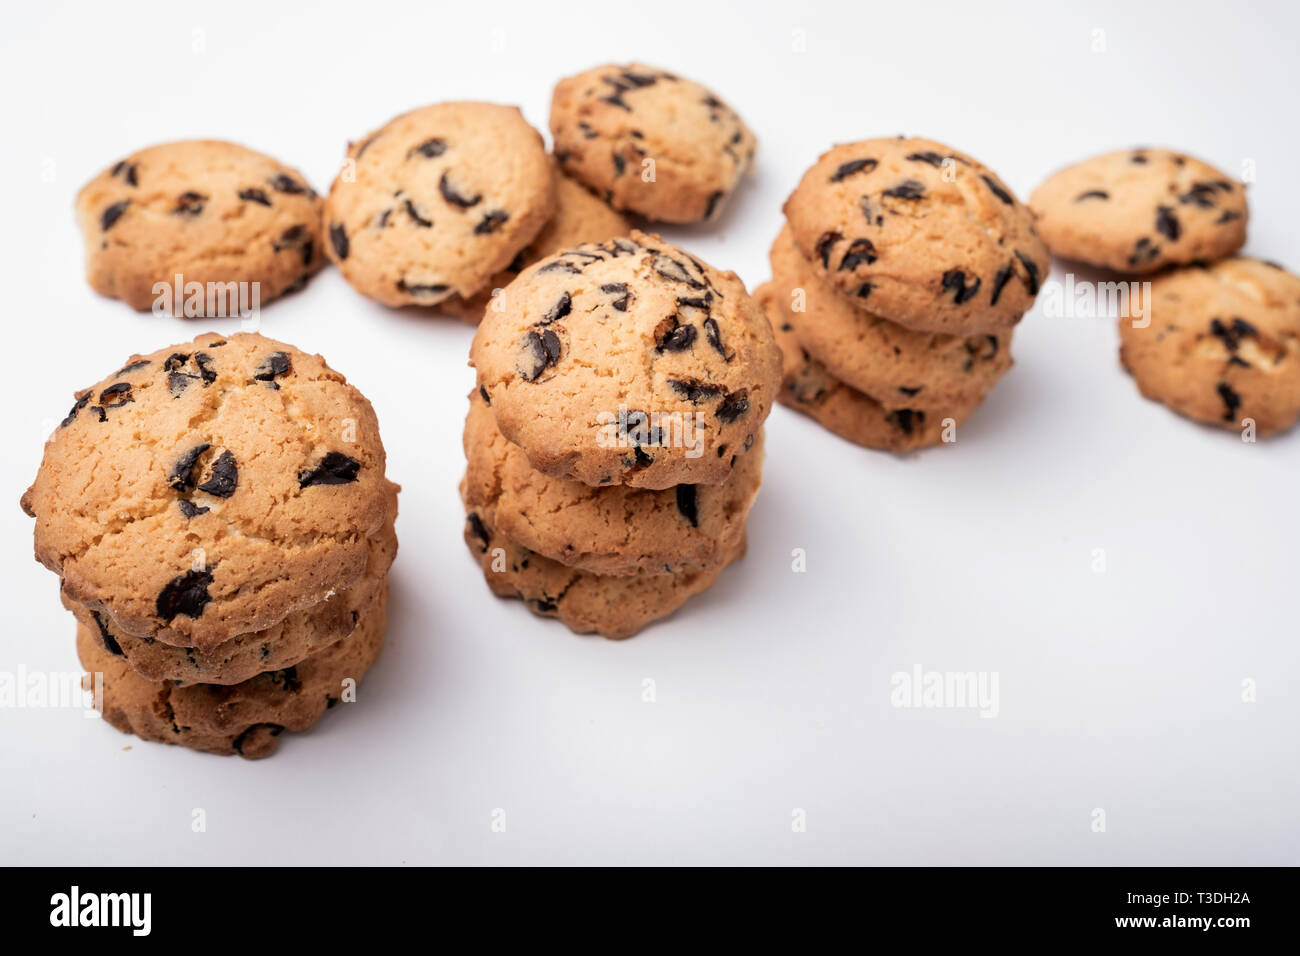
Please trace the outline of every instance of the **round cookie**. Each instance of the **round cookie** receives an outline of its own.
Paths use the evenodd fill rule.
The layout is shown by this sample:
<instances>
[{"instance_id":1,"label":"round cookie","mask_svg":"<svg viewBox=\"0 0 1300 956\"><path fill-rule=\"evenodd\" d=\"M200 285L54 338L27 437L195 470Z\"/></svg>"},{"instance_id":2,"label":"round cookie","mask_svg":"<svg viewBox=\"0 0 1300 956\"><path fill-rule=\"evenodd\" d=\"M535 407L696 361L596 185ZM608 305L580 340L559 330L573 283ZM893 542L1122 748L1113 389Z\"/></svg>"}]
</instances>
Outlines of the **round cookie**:
<instances>
[{"instance_id":1,"label":"round cookie","mask_svg":"<svg viewBox=\"0 0 1300 956\"><path fill-rule=\"evenodd\" d=\"M1159 276L1151 282L1146 328L1141 319L1125 318L1120 321L1121 362L1132 374L1142 394L1196 420L1234 430L1244 428L1243 419L1252 419L1260 436L1292 427L1300 416L1300 278L1275 264L1247 258L1234 258L1203 267L1186 267Z\"/></svg>"},{"instance_id":2,"label":"round cookie","mask_svg":"<svg viewBox=\"0 0 1300 956\"><path fill-rule=\"evenodd\" d=\"M77 196L76 212L85 245L87 282L100 294L120 299L140 311L156 306L176 316L191 315L201 300L203 315L231 316L301 286L325 261L321 237L321 200L299 172L261 153L227 142L195 139L146 148L114 164L84 186ZM227 283L257 283L257 303L248 288L241 303L239 289L225 289ZM205 288L203 297L192 297L183 287L198 282ZM175 296L176 275L182 276L182 296ZM168 287L162 298L154 288L157 282Z\"/></svg>"},{"instance_id":3,"label":"round cookie","mask_svg":"<svg viewBox=\"0 0 1300 956\"><path fill-rule=\"evenodd\" d=\"M1037 230L1054 255L1127 273L1149 273L1170 265L1218 259L1232 254L1245 243L1248 211L1244 185L1232 180L1219 170L1195 158L1167 150L1139 148L1095 156L1055 173L1036 189L1028 202L1037 217Z\"/></svg>"},{"instance_id":4,"label":"round cookie","mask_svg":"<svg viewBox=\"0 0 1300 956\"><path fill-rule=\"evenodd\" d=\"M151 681L167 681L180 685L202 683L235 685L264 672L292 666L353 633L385 583L398 545L391 518L378 535L370 538L370 556L365 575L351 587L334 593L310 608L290 614L266 630L238 635L207 652L194 648L177 647L149 638L134 637L114 627L107 616L70 601L65 595L62 602L93 635L98 645L109 653L124 658L134 672Z\"/></svg>"},{"instance_id":5,"label":"round cookie","mask_svg":"<svg viewBox=\"0 0 1300 956\"><path fill-rule=\"evenodd\" d=\"M331 187L325 210L330 258L358 292L389 306L438 304L453 295L471 297L535 238L555 210L555 177L540 135L526 122L517 108L478 102L450 102L429 106L401 115L348 148L348 161Z\"/></svg>"},{"instance_id":6,"label":"round cookie","mask_svg":"<svg viewBox=\"0 0 1300 956\"><path fill-rule=\"evenodd\" d=\"M377 659L383 643L386 622L387 582L353 633L295 666L264 673L235 685L196 684L180 688L167 681L151 681L133 671L123 658L110 654L98 644L90 627L78 624L77 651L87 675L82 684L90 691L95 687L95 674L102 674L102 715L116 729L145 739L218 754L238 754L249 759L269 756L277 748L282 731L304 732L314 726L324 713L342 700L345 680L359 681Z\"/></svg>"},{"instance_id":7,"label":"round cookie","mask_svg":"<svg viewBox=\"0 0 1300 956\"><path fill-rule=\"evenodd\" d=\"M520 545L564 565L605 575L677 572L692 568L713 568L725 562L745 529L745 521L761 484L762 431L755 436L756 446L743 455L726 481L716 485L680 485L660 491L616 486L597 488L576 481L548 476L534 470L521 449L501 436L489 408L478 393L472 393L463 442L468 462L463 495L468 509L493 508L495 528Z\"/></svg>"},{"instance_id":8,"label":"round cookie","mask_svg":"<svg viewBox=\"0 0 1300 956\"><path fill-rule=\"evenodd\" d=\"M912 329L963 336L1011 329L1031 306L1051 264L1047 249L1034 231L1032 214L985 165L936 141L899 137L839 145L826 152L805 174L784 207L796 244L818 273L858 307Z\"/></svg>"},{"instance_id":9,"label":"round cookie","mask_svg":"<svg viewBox=\"0 0 1300 956\"><path fill-rule=\"evenodd\" d=\"M780 385L780 356L767 319L734 273L715 270L656 236L633 232L631 237L577 246L534 264L501 293L503 311L487 310L471 347L471 363L503 435L523 448L534 468L552 476L572 478L590 485L620 484L661 490L677 484L715 484L726 480L738 455L753 442Z\"/></svg>"},{"instance_id":10,"label":"round cookie","mask_svg":"<svg viewBox=\"0 0 1300 956\"><path fill-rule=\"evenodd\" d=\"M208 651L240 634L266 629L293 611L308 608L356 582L366 571L370 539L390 517L388 503L395 488L385 477L385 455L371 403L320 358L257 334L203 335L189 343L130 358L124 367L83 392L46 444L42 466L20 503L35 520L36 558L61 576L67 598L108 616L110 626L133 635Z\"/></svg>"},{"instance_id":11,"label":"round cookie","mask_svg":"<svg viewBox=\"0 0 1300 956\"><path fill-rule=\"evenodd\" d=\"M715 218L751 163L757 143L754 136L735 113L706 88L690 80L641 64L605 65L559 81L554 90L550 117L555 153L565 171L595 190L617 209L633 211L654 220L683 223Z\"/></svg>"},{"instance_id":12,"label":"round cookie","mask_svg":"<svg viewBox=\"0 0 1300 956\"><path fill-rule=\"evenodd\" d=\"M627 220L584 187L561 173L556 172L556 211L535 239L504 269L491 278L483 290L468 299L453 295L439 304L439 310L474 324L480 321L485 310L492 304L494 292L507 286L523 269L548 255L585 242L599 242L629 234L631 227Z\"/></svg>"},{"instance_id":13,"label":"round cookie","mask_svg":"<svg viewBox=\"0 0 1300 956\"><path fill-rule=\"evenodd\" d=\"M943 443L945 428L959 426L979 404L979 399L966 398L943 410L888 409L868 396L837 380L798 343L788 309L781 301L782 295L769 283L756 290L755 295L775 320L776 335L785 357L785 374L779 400L783 404L807 415L835 434L857 444L874 449L901 452Z\"/></svg>"},{"instance_id":14,"label":"round cookie","mask_svg":"<svg viewBox=\"0 0 1300 956\"><path fill-rule=\"evenodd\" d=\"M607 638L619 639L632 636L652 622L673 613L691 597L712 587L725 566L743 558L746 542L744 535L732 546L724 565L707 570L696 569L670 574L600 575L564 566L531 551L497 532L491 508L468 510L464 535L467 545L480 564L489 587L497 596L522 599L531 611L542 616L559 618L569 629L579 634L598 633Z\"/></svg>"},{"instance_id":15,"label":"round cookie","mask_svg":"<svg viewBox=\"0 0 1300 956\"><path fill-rule=\"evenodd\" d=\"M792 305L785 310L799 343L831 375L886 406L904 405L917 410L942 410L972 399L981 400L1013 364L1010 349L1012 331L964 337L913 331L856 307L820 277L795 246L788 226L781 231L770 252L774 289ZM804 309L795 312L791 299L798 294Z\"/></svg>"}]
</instances>

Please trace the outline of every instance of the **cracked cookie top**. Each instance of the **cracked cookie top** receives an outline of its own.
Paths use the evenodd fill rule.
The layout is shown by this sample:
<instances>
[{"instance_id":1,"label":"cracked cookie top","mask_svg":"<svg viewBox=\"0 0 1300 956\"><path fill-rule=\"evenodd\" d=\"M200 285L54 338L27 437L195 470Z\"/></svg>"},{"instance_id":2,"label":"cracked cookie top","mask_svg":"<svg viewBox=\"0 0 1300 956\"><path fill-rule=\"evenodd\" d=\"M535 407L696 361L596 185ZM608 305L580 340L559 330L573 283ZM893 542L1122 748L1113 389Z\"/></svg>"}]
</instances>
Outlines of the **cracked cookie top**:
<instances>
[{"instance_id":1,"label":"cracked cookie top","mask_svg":"<svg viewBox=\"0 0 1300 956\"><path fill-rule=\"evenodd\" d=\"M1054 255L1128 273L1149 273L1169 265L1218 259L1236 252L1245 242L1248 211L1244 185L1198 159L1167 150L1139 148L1098 155L1055 173L1036 189L1028 201L1037 218L1037 229Z\"/></svg>"},{"instance_id":2,"label":"cracked cookie top","mask_svg":"<svg viewBox=\"0 0 1300 956\"><path fill-rule=\"evenodd\" d=\"M962 335L1005 330L1015 325L1032 304L1051 266L1047 249L1034 231L1032 214L989 169L970 157L932 140L898 137L839 145L826 152L806 173L784 206L796 244L820 275L862 309L916 330Z\"/></svg>"},{"instance_id":3,"label":"cracked cookie top","mask_svg":"<svg viewBox=\"0 0 1300 956\"><path fill-rule=\"evenodd\" d=\"M553 92L550 120L556 155L566 172L589 186L616 208L637 212L653 220L687 223L715 217L753 160L757 140L737 114L710 91L693 81L643 64L601 66L560 81Z\"/></svg>"},{"instance_id":4,"label":"cracked cookie top","mask_svg":"<svg viewBox=\"0 0 1300 956\"><path fill-rule=\"evenodd\" d=\"M716 484L725 480L768 414L780 382L780 356L766 318L734 273L720 272L656 236L633 232L631 237L573 247L533 265L501 293L503 310L487 310L470 349L478 384L504 436L521 447L537 471L594 485L623 484L659 490L680 483Z\"/></svg>"},{"instance_id":5,"label":"cracked cookie top","mask_svg":"<svg viewBox=\"0 0 1300 956\"><path fill-rule=\"evenodd\" d=\"M48 441L37 477L22 499L23 510L35 518L35 557L61 576L67 597L111 618L111 625L130 634L208 650L239 634L262 629L353 584L365 571L370 539L385 522L392 485L385 477L385 455L371 403L320 358L253 333L223 338L212 333L147 355L132 356L120 369L82 392Z\"/></svg>"},{"instance_id":6,"label":"cracked cookie top","mask_svg":"<svg viewBox=\"0 0 1300 956\"><path fill-rule=\"evenodd\" d=\"M471 297L535 238L556 208L554 174L539 133L527 123L517 108L482 102L448 102L410 111L349 146L345 165L331 187L325 211L329 256L346 278L360 293L388 305L434 305L453 295Z\"/></svg>"},{"instance_id":7,"label":"cracked cookie top","mask_svg":"<svg viewBox=\"0 0 1300 956\"><path fill-rule=\"evenodd\" d=\"M121 299L138 310L149 309L158 297L153 288L155 283L173 284L178 273L186 283L258 282L260 303L296 288L325 262L321 239L321 200L300 173L263 154L232 143L217 141L181 141L147 148L118 161L88 183L77 196L76 211L85 244L87 281L100 294ZM183 315L182 302L167 310Z\"/></svg>"}]
</instances>

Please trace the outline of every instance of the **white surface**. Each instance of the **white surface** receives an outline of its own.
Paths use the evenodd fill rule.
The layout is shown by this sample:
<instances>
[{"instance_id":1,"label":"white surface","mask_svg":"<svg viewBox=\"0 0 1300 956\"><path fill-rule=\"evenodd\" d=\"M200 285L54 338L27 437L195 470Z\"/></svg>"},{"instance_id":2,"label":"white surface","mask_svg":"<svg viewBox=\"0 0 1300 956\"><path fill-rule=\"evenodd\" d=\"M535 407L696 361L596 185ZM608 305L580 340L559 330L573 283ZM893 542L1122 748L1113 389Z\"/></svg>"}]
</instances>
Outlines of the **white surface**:
<instances>
[{"instance_id":1,"label":"white surface","mask_svg":"<svg viewBox=\"0 0 1300 956\"><path fill-rule=\"evenodd\" d=\"M852 447L781 407L770 418L766 482L750 523L750 556L671 620L623 644L581 637L490 595L461 541L460 442L471 328L379 308L327 269L302 293L264 309L263 332L323 354L374 401L402 499L388 647L351 707L336 709L312 735L289 737L269 762L222 759L141 742L64 710L0 710L0 863L459 862L1298 863L1300 662L1295 603L1300 434L1250 446L1143 401L1118 365L1113 322L1028 315L1015 341L1016 366L950 447L901 459ZM555 79L600 62L641 59L700 79L736 107L759 135L758 171L716 227L663 232L754 286L768 277L766 249L781 225L780 205L803 171L830 143L904 131L944 140L988 162L1022 198L1052 169L1108 147L1175 144L1240 176L1243 159L1257 163L1249 252L1297 267L1295 7L1227 4L951 4L700 4L226 4L5 4L0 33L3 126L6 464L1 487L3 669L74 670L73 619L59 607L56 579L31 559L31 523L15 505L74 389L99 378L121 358L237 324L155 319L98 297L84 284L72 200L81 183L134 148L192 135L234 139L283 159L327 189L347 142L407 108L454 97L516 102L542 128ZM1000 715L891 708L889 675L921 666L999 673ZM807 573L791 573L791 549L807 549ZM1258 681L1258 703L1241 703L1242 679ZM1092 809L1107 811L1107 833L1090 832ZM207 833L190 832L193 808L207 811ZM643 678L656 681L658 703L641 702ZM807 833L792 833L793 809L807 811ZM493 809L506 810L507 832L491 832ZM1093 548L1105 548L1107 572L1092 572ZM792 31L806 30L807 53L792 52ZM1095 29L1105 30L1107 53L1090 52Z\"/></svg>"}]
</instances>

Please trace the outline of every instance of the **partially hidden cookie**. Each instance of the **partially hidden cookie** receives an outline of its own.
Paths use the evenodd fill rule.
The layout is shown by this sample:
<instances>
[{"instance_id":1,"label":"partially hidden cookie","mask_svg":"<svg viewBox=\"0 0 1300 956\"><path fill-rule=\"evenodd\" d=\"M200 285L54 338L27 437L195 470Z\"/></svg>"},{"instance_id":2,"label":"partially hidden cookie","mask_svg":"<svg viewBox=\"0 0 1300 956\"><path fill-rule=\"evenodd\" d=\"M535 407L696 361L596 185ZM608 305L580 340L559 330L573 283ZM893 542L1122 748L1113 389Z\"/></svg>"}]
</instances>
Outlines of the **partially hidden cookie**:
<instances>
[{"instance_id":1,"label":"partially hidden cookie","mask_svg":"<svg viewBox=\"0 0 1300 956\"><path fill-rule=\"evenodd\" d=\"M99 646L112 655L123 658L136 673L151 681L167 681L180 685L200 683L233 684L248 680L263 672L290 667L352 634L384 585L398 546L392 519L369 542L369 560L364 575L349 588L332 593L311 608L290 613L268 629L238 635L208 651L190 647L176 647L148 637L135 637L115 627L108 616L62 597L65 606L76 616L78 623L89 630ZM395 514L396 494L391 499Z\"/></svg>"},{"instance_id":2,"label":"partially hidden cookie","mask_svg":"<svg viewBox=\"0 0 1300 956\"><path fill-rule=\"evenodd\" d=\"M87 282L100 294L120 299L140 311L156 306L173 315L201 315L231 316L297 288L325 262L321 228L322 201L299 172L270 157L236 144L206 139L168 143L141 150L115 163L81 188L75 207L85 246ZM227 284L247 283L243 296ZM193 282L203 288L197 299Z\"/></svg>"},{"instance_id":3,"label":"partially hidden cookie","mask_svg":"<svg viewBox=\"0 0 1300 956\"><path fill-rule=\"evenodd\" d=\"M1034 231L1032 214L990 169L968 156L931 140L899 137L838 145L827 152L806 172L784 207L796 245L820 275L860 308L913 329L964 336L1010 329L1032 305L1051 264L1047 249Z\"/></svg>"},{"instance_id":4,"label":"partially hidden cookie","mask_svg":"<svg viewBox=\"0 0 1300 956\"><path fill-rule=\"evenodd\" d=\"M472 297L534 240L556 209L555 177L539 133L526 122L517 108L482 102L447 102L410 111L349 146L346 164L330 188L325 214L330 258L358 292L387 305L435 305L453 296Z\"/></svg>"},{"instance_id":5,"label":"partially hidden cookie","mask_svg":"<svg viewBox=\"0 0 1300 956\"><path fill-rule=\"evenodd\" d=\"M42 465L21 503L35 524L35 557L60 576L67 598L108 616L110 626L133 635L208 652L239 634L266 629L291 612L306 609L356 582L366 571L371 539L385 523L395 486L385 478L385 454L371 403L320 357L255 334L204 335L193 341L130 358L121 368L82 392L46 444Z\"/></svg>"},{"instance_id":6,"label":"partially hidden cookie","mask_svg":"<svg viewBox=\"0 0 1300 956\"><path fill-rule=\"evenodd\" d=\"M556 176L556 211L534 240L504 269L491 278L481 292L467 299L454 295L440 303L438 310L476 324L493 302L494 292L504 289L523 269L544 257L584 242L600 242L629 234L631 227L625 218L577 182L557 171Z\"/></svg>"},{"instance_id":7,"label":"partially hidden cookie","mask_svg":"<svg viewBox=\"0 0 1300 956\"><path fill-rule=\"evenodd\" d=\"M626 638L678 609L690 598L713 586L724 567L744 556L746 541L744 535L732 546L723 565L710 569L694 569L671 574L600 575L562 565L530 550L496 531L492 509L467 509L464 539L480 566L491 590L500 597L521 599L534 614L558 618L575 633L597 633L608 638Z\"/></svg>"},{"instance_id":8,"label":"partially hidden cookie","mask_svg":"<svg viewBox=\"0 0 1300 956\"><path fill-rule=\"evenodd\" d=\"M1113 152L1094 157L1056 172L1030 195L1030 206L1036 215L1038 231L1054 255L1126 273L1149 273L1170 265L1213 260L1231 255L1245 243L1248 214L1245 186L1198 159L1168 150L1141 148Z\"/></svg>"},{"instance_id":9,"label":"partially hidden cookie","mask_svg":"<svg viewBox=\"0 0 1300 956\"><path fill-rule=\"evenodd\" d=\"M181 687L167 681L152 681L135 672L124 658L112 655L97 642L91 628L79 623L76 648L87 674L83 684L87 689L102 688L102 717L118 730L149 740L217 754L235 754L252 759L273 754L284 731L302 732L311 729L327 711L344 700L376 660L382 647L386 624L387 581L362 615L354 632L296 665L262 674L234 685L195 684Z\"/></svg>"},{"instance_id":10,"label":"partially hidden cookie","mask_svg":"<svg viewBox=\"0 0 1300 956\"><path fill-rule=\"evenodd\" d=\"M801 346L833 376L889 408L904 407L920 410L943 410L983 398L1013 364L1010 349L1012 332L986 333L965 337L911 330L856 307L819 276L799 251L787 226L776 239L770 254L774 291L787 299L786 315Z\"/></svg>"},{"instance_id":11,"label":"partially hidden cookie","mask_svg":"<svg viewBox=\"0 0 1300 956\"><path fill-rule=\"evenodd\" d=\"M636 212L652 220L682 223L715 218L753 160L757 140L737 114L709 90L690 80L640 63L625 66L605 65L559 81L553 93L550 120L555 152L565 171L605 197L614 208Z\"/></svg>"},{"instance_id":12,"label":"partially hidden cookie","mask_svg":"<svg viewBox=\"0 0 1300 956\"><path fill-rule=\"evenodd\" d=\"M726 562L744 533L746 519L761 484L762 431L723 483L714 485L682 484L662 491L622 486L593 487L573 480L548 476L533 469L523 451L500 434L489 408L478 393L472 393L464 436L467 465L464 493L466 508L494 510L494 526L513 541L561 564L601 574L672 573L692 568L714 568Z\"/></svg>"},{"instance_id":13,"label":"partially hidden cookie","mask_svg":"<svg viewBox=\"0 0 1300 956\"><path fill-rule=\"evenodd\" d=\"M487 310L471 347L471 363L477 370L477 382L504 436L522 448L536 470L594 485L621 484L657 489L692 483L715 484L726 480L743 450L751 446L780 385L780 356L767 319L735 274L714 269L657 236L633 232L631 237L573 247L525 270L501 295L504 311Z\"/></svg>"},{"instance_id":14,"label":"partially hidden cookie","mask_svg":"<svg viewBox=\"0 0 1300 956\"><path fill-rule=\"evenodd\" d=\"M791 322L788 297L769 282L755 291L755 296L770 313L785 360L785 373L779 399L781 403L808 416L835 434L857 444L874 449L900 452L941 444L979 404L980 398L965 398L939 411L908 408L888 409L870 397L835 378L800 345Z\"/></svg>"},{"instance_id":15,"label":"partially hidden cookie","mask_svg":"<svg viewBox=\"0 0 1300 956\"><path fill-rule=\"evenodd\" d=\"M1121 362L1132 374L1142 394L1196 420L1228 429L1240 430L1253 420L1257 434L1264 435L1292 427L1300 416L1300 277L1271 262L1236 257L1204 267L1190 266L1163 274L1152 281L1145 316L1120 320Z\"/></svg>"}]
</instances>

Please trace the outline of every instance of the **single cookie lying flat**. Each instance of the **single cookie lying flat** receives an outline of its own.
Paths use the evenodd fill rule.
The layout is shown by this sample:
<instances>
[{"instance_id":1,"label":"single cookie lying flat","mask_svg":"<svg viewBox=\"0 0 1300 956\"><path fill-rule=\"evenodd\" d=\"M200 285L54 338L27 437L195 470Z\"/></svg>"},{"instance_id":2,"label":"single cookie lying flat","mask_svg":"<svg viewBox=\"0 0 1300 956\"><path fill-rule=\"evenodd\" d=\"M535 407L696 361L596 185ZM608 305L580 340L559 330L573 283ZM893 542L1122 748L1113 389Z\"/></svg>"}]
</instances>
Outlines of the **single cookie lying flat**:
<instances>
[{"instance_id":1,"label":"single cookie lying flat","mask_svg":"<svg viewBox=\"0 0 1300 956\"><path fill-rule=\"evenodd\" d=\"M1169 265L1216 259L1230 255L1245 243L1248 210L1244 186L1200 160L1173 151L1143 148L1113 152L1091 158L1055 173L1033 192L1029 203L1037 217L1037 229L1054 255L1128 273L1148 273Z\"/></svg>"},{"instance_id":2,"label":"single cookie lying flat","mask_svg":"<svg viewBox=\"0 0 1300 956\"><path fill-rule=\"evenodd\" d=\"M624 66L605 65L559 81L553 93L550 120L556 155L566 172L589 186L616 208L637 212L653 220L682 223L714 218L752 163L757 140L736 113L700 84L639 63Z\"/></svg>"},{"instance_id":3,"label":"single cookie lying flat","mask_svg":"<svg viewBox=\"0 0 1300 956\"><path fill-rule=\"evenodd\" d=\"M1046 249L1034 231L1032 214L989 169L972 158L931 140L899 138L838 145L821 156L804 176L784 206L796 245L820 275L863 310L916 330L961 335L1003 331L1014 326L1032 305L1051 263Z\"/></svg>"},{"instance_id":4,"label":"single cookie lying flat","mask_svg":"<svg viewBox=\"0 0 1300 956\"><path fill-rule=\"evenodd\" d=\"M1120 320L1121 362L1131 372L1142 394L1194 419L1228 429L1241 429L1250 418L1260 436L1292 427L1300 416L1300 278L1275 264L1247 258L1234 258L1204 267L1184 267L1152 280L1148 305L1149 326L1136 328L1133 317Z\"/></svg>"},{"instance_id":5,"label":"single cookie lying flat","mask_svg":"<svg viewBox=\"0 0 1300 956\"><path fill-rule=\"evenodd\" d=\"M425 107L402 115L348 147L348 162L331 187L325 210L330 258L359 292L387 305L434 305L454 295L472 297L536 237L555 210L555 178L541 138L516 108L481 102L451 102Z\"/></svg>"},{"instance_id":6,"label":"single cookie lying flat","mask_svg":"<svg viewBox=\"0 0 1300 956\"><path fill-rule=\"evenodd\" d=\"M470 350L479 386L506 438L520 445L537 471L594 485L619 484L658 489L680 484L715 484L726 480L737 459L753 442L780 385L780 357L768 321L734 273L717 271L658 237L634 232L631 237L574 247L531 266L500 295L503 311L487 310Z\"/></svg>"},{"instance_id":7,"label":"single cookie lying flat","mask_svg":"<svg viewBox=\"0 0 1300 956\"><path fill-rule=\"evenodd\" d=\"M300 173L263 154L232 143L206 140L173 142L144 149L112 165L79 192L75 208L85 244L87 281L99 294L120 299L138 310L150 309L161 298L154 285L162 282L170 292L160 308L175 315L195 314L185 306L202 304L203 315L237 315L240 307L239 291L226 288L227 283L257 283L257 302L264 303L299 286L326 261L321 241L321 201ZM204 294L196 299L184 288L192 282L204 286ZM184 297L178 301L174 291L179 275ZM242 302L252 306L251 287Z\"/></svg>"}]
</instances>

